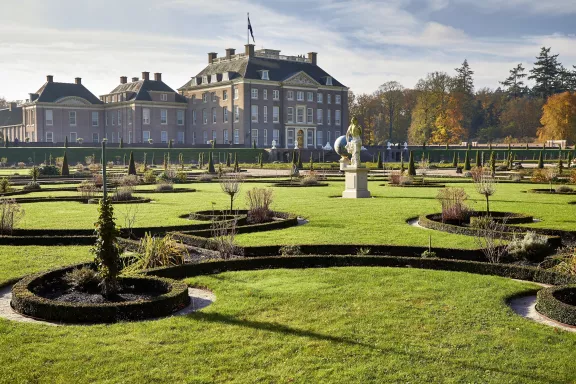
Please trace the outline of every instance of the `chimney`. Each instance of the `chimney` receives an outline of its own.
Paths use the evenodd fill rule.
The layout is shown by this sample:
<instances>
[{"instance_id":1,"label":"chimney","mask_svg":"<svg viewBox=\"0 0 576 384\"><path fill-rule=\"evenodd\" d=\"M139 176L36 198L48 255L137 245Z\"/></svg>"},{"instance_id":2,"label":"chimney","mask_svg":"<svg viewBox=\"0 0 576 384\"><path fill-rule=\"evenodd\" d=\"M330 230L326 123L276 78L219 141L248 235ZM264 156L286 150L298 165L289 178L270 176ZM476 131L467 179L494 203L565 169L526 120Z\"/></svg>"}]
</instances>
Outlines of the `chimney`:
<instances>
[{"instance_id":1,"label":"chimney","mask_svg":"<svg viewBox=\"0 0 576 384\"><path fill-rule=\"evenodd\" d=\"M230 48L226 49L226 59L231 59L232 56L235 55L235 49L233 48Z\"/></svg>"},{"instance_id":2,"label":"chimney","mask_svg":"<svg viewBox=\"0 0 576 384\"><path fill-rule=\"evenodd\" d=\"M317 65L317 53L315 52L309 52L308 55L308 59L311 64L316 65Z\"/></svg>"},{"instance_id":3,"label":"chimney","mask_svg":"<svg viewBox=\"0 0 576 384\"><path fill-rule=\"evenodd\" d=\"M142 72L142 79L145 80L149 80L149 72Z\"/></svg>"},{"instance_id":4,"label":"chimney","mask_svg":"<svg viewBox=\"0 0 576 384\"><path fill-rule=\"evenodd\" d=\"M53 81L53 75L48 75L46 76L47 82L52 83Z\"/></svg>"},{"instance_id":5,"label":"chimney","mask_svg":"<svg viewBox=\"0 0 576 384\"><path fill-rule=\"evenodd\" d=\"M82 84L81 79L80 77L76 77L75 80L75 84L79 84L78 85Z\"/></svg>"},{"instance_id":6,"label":"chimney","mask_svg":"<svg viewBox=\"0 0 576 384\"><path fill-rule=\"evenodd\" d=\"M138 77L132 77L132 82L136 82L140 80L139 79Z\"/></svg>"},{"instance_id":7,"label":"chimney","mask_svg":"<svg viewBox=\"0 0 576 384\"><path fill-rule=\"evenodd\" d=\"M249 57L254 57L254 46L255 48L254 44L246 44L245 47L245 55Z\"/></svg>"},{"instance_id":8,"label":"chimney","mask_svg":"<svg viewBox=\"0 0 576 384\"><path fill-rule=\"evenodd\" d=\"M120 83L122 84L126 84L127 82L127 77L125 76L121 76L120 79Z\"/></svg>"},{"instance_id":9,"label":"chimney","mask_svg":"<svg viewBox=\"0 0 576 384\"><path fill-rule=\"evenodd\" d=\"M208 53L208 63L210 64L214 63L213 62L217 57L217 53L213 52L209 52L211 53Z\"/></svg>"},{"instance_id":10,"label":"chimney","mask_svg":"<svg viewBox=\"0 0 576 384\"><path fill-rule=\"evenodd\" d=\"M154 73L154 77L155 81L161 82L162 80L162 74L160 73Z\"/></svg>"},{"instance_id":11,"label":"chimney","mask_svg":"<svg viewBox=\"0 0 576 384\"><path fill-rule=\"evenodd\" d=\"M12 111L16 109L17 107L17 103L13 102L10 102L8 108L9 106L9 110Z\"/></svg>"}]
</instances>

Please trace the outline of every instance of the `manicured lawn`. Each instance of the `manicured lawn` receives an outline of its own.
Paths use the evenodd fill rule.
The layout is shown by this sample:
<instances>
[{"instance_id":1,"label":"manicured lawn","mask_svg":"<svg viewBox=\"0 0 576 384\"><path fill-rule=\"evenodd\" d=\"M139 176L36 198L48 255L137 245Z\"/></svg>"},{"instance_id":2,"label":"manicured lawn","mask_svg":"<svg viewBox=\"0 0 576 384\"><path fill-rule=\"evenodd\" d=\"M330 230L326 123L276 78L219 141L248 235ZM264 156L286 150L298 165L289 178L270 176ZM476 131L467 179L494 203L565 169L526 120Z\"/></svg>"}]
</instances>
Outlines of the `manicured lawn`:
<instances>
[{"instance_id":1,"label":"manicured lawn","mask_svg":"<svg viewBox=\"0 0 576 384\"><path fill-rule=\"evenodd\" d=\"M217 301L202 311L191 315L146 322L108 325L53 327L17 323L0 320L0 381L8 383L94 383L156 383L160 382L213 383L377 383L385 382L568 383L576 381L576 335L531 322L514 314L505 304L506 297L534 289L534 285L502 278L451 272L382 268L332 268L322 269L233 272L187 279L189 284L209 287L217 296Z\"/></svg>"},{"instance_id":2,"label":"manicured lawn","mask_svg":"<svg viewBox=\"0 0 576 384\"><path fill-rule=\"evenodd\" d=\"M344 199L330 197L342 195L343 182L334 181L327 187L301 188L274 188L274 199L273 208L280 211L293 212L310 220L309 224L283 230L240 235L237 240L243 245L302 244L367 244L428 245L428 236L432 235L433 247L476 247L472 238L411 227L405 223L407 219L421 214L439 212L440 206L436 199L438 188L399 188L378 186L382 181L368 182L374 199ZM575 206L566 203L576 200L576 196L566 196L523 193L529 188L547 188L543 185L501 183L491 201L491 210L529 213L542 220L531 226L571 230L576 229ZM226 209L229 199L222 191L218 183L194 183L177 186L197 188L198 192L171 194L141 194L154 199L153 203L137 205L138 212L136 226L165 226L186 224L191 222L177 217L195 210ZM21 224L21 228L92 228L96 217L96 205L86 205L75 202L48 202L42 203L23 204L26 214ZM471 197L470 204L475 210L485 210L484 202L476 192L472 183L451 183L450 187L463 187ZM255 187L264 187L268 184L245 183L235 206L239 208L246 208L244 196L246 191ZM46 191L25 196L78 196L77 192L61 192ZM115 209L119 225L124 225L123 213L135 206L117 205Z\"/></svg>"}]
</instances>

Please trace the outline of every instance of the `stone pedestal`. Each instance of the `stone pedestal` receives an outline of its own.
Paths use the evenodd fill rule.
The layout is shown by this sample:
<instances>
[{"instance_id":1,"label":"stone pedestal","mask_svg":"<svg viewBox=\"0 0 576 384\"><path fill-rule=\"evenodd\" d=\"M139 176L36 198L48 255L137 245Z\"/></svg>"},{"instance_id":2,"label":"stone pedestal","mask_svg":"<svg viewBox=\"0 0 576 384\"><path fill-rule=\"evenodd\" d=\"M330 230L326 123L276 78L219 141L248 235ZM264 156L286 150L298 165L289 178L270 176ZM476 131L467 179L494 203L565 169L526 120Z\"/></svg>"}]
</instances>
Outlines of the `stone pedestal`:
<instances>
[{"instance_id":1,"label":"stone pedestal","mask_svg":"<svg viewBox=\"0 0 576 384\"><path fill-rule=\"evenodd\" d=\"M361 167L360 168L350 167L346 167L342 169L345 173L345 190L342 194L342 198L370 198L371 194L367 187L367 175L370 169Z\"/></svg>"}]
</instances>

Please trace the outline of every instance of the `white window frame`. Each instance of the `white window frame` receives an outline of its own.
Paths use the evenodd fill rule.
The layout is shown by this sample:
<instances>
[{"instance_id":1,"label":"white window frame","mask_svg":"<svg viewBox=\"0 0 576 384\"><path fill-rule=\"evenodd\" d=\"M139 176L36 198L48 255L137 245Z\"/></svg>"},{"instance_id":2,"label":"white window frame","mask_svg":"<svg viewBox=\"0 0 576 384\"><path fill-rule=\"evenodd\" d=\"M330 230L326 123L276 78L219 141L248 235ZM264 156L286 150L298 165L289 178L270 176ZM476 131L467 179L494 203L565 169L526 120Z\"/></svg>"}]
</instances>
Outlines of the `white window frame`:
<instances>
[{"instance_id":1,"label":"white window frame","mask_svg":"<svg viewBox=\"0 0 576 384\"><path fill-rule=\"evenodd\" d=\"M117 111L117 116L118 126L121 126L122 124L122 111L120 110Z\"/></svg>"},{"instance_id":2,"label":"white window frame","mask_svg":"<svg viewBox=\"0 0 576 384\"><path fill-rule=\"evenodd\" d=\"M267 106L263 106L263 122L266 123L268 122L268 108Z\"/></svg>"},{"instance_id":3,"label":"white window frame","mask_svg":"<svg viewBox=\"0 0 576 384\"><path fill-rule=\"evenodd\" d=\"M127 119L128 125L132 125L132 115L133 111L131 108L127 110Z\"/></svg>"},{"instance_id":4,"label":"white window frame","mask_svg":"<svg viewBox=\"0 0 576 384\"><path fill-rule=\"evenodd\" d=\"M288 147L292 147L294 145L295 137L295 133L294 129L289 129L287 132L287 143Z\"/></svg>"},{"instance_id":5,"label":"white window frame","mask_svg":"<svg viewBox=\"0 0 576 384\"><path fill-rule=\"evenodd\" d=\"M92 142L95 143L99 143L100 141L99 133L97 132L93 132L92 135Z\"/></svg>"},{"instance_id":6,"label":"white window frame","mask_svg":"<svg viewBox=\"0 0 576 384\"><path fill-rule=\"evenodd\" d=\"M192 144L195 145L196 143L196 132L192 132Z\"/></svg>"},{"instance_id":7,"label":"white window frame","mask_svg":"<svg viewBox=\"0 0 576 384\"><path fill-rule=\"evenodd\" d=\"M336 127L341 125L341 110L335 110L335 116L334 118Z\"/></svg>"},{"instance_id":8,"label":"white window frame","mask_svg":"<svg viewBox=\"0 0 576 384\"><path fill-rule=\"evenodd\" d=\"M111 114L111 125L114 126L116 125L116 115L114 111L112 111Z\"/></svg>"},{"instance_id":9,"label":"white window frame","mask_svg":"<svg viewBox=\"0 0 576 384\"><path fill-rule=\"evenodd\" d=\"M197 121L197 111L195 110L192 111L193 125L196 125Z\"/></svg>"},{"instance_id":10,"label":"white window frame","mask_svg":"<svg viewBox=\"0 0 576 384\"><path fill-rule=\"evenodd\" d=\"M142 109L143 123L145 125L150 125L150 109L148 108L144 108Z\"/></svg>"},{"instance_id":11,"label":"white window frame","mask_svg":"<svg viewBox=\"0 0 576 384\"><path fill-rule=\"evenodd\" d=\"M128 144L132 144L132 131L128 131Z\"/></svg>"},{"instance_id":12,"label":"white window frame","mask_svg":"<svg viewBox=\"0 0 576 384\"><path fill-rule=\"evenodd\" d=\"M208 124L208 120L207 109L205 108L203 109L202 110L202 119L203 125L204 125Z\"/></svg>"},{"instance_id":13,"label":"white window frame","mask_svg":"<svg viewBox=\"0 0 576 384\"><path fill-rule=\"evenodd\" d=\"M257 100L258 98L258 89L256 88L252 88L251 91L251 99L253 100Z\"/></svg>"},{"instance_id":14,"label":"white window frame","mask_svg":"<svg viewBox=\"0 0 576 384\"><path fill-rule=\"evenodd\" d=\"M317 103L323 103L323 93L319 92L317 94Z\"/></svg>"},{"instance_id":15,"label":"white window frame","mask_svg":"<svg viewBox=\"0 0 576 384\"><path fill-rule=\"evenodd\" d=\"M160 112L160 121L161 125L167 125L168 123L168 110L166 109L161 109Z\"/></svg>"},{"instance_id":16,"label":"white window frame","mask_svg":"<svg viewBox=\"0 0 576 384\"><path fill-rule=\"evenodd\" d=\"M77 126L77 115L76 111L69 111L69 126Z\"/></svg>"},{"instance_id":17,"label":"white window frame","mask_svg":"<svg viewBox=\"0 0 576 384\"><path fill-rule=\"evenodd\" d=\"M207 144L208 142L208 132L204 130L203 133L203 144Z\"/></svg>"},{"instance_id":18,"label":"white window frame","mask_svg":"<svg viewBox=\"0 0 576 384\"><path fill-rule=\"evenodd\" d=\"M234 120L235 122L239 122L240 120L240 110L239 106L234 106Z\"/></svg>"},{"instance_id":19,"label":"white window frame","mask_svg":"<svg viewBox=\"0 0 576 384\"><path fill-rule=\"evenodd\" d=\"M53 118L53 110L45 110L45 120L46 126L53 126L54 119ZM50 119L49 117L50 114Z\"/></svg>"},{"instance_id":20,"label":"white window frame","mask_svg":"<svg viewBox=\"0 0 576 384\"><path fill-rule=\"evenodd\" d=\"M184 144L185 142L185 132L183 131L178 131L177 134L177 143L180 144Z\"/></svg>"},{"instance_id":21,"label":"white window frame","mask_svg":"<svg viewBox=\"0 0 576 384\"><path fill-rule=\"evenodd\" d=\"M306 108L302 106L298 106L300 107L296 107L296 123L299 124L304 124L306 120Z\"/></svg>"},{"instance_id":22,"label":"white window frame","mask_svg":"<svg viewBox=\"0 0 576 384\"><path fill-rule=\"evenodd\" d=\"M317 130L316 133L316 145L322 147L324 143L323 142L323 131L321 130Z\"/></svg>"},{"instance_id":23,"label":"white window frame","mask_svg":"<svg viewBox=\"0 0 576 384\"><path fill-rule=\"evenodd\" d=\"M257 147L259 143L258 130L258 129L253 129L251 130L252 136L252 144L255 140L256 143L256 145Z\"/></svg>"},{"instance_id":24,"label":"white window frame","mask_svg":"<svg viewBox=\"0 0 576 384\"><path fill-rule=\"evenodd\" d=\"M167 94L163 93L162 95L161 93L161 101L167 101Z\"/></svg>"},{"instance_id":25,"label":"white window frame","mask_svg":"<svg viewBox=\"0 0 576 384\"><path fill-rule=\"evenodd\" d=\"M307 92L307 100L308 102L312 102L314 101L314 97L313 92Z\"/></svg>"},{"instance_id":26,"label":"white window frame","mask_svg":"<svg viewBox=\"0 0 576 384\"><path fill-rule=\"evenodd\" d=\"M341 95L336 94L335 97L335 104L341 104Z\"/></svg>"},{"instance_id":27,"label":"white window frame","mask_svg":"<svg viewBox=\"0 0 576 384\"><path fill-rule=\"evenodd\" d=\"M287 110L287 123L294 123L294 108L292 107L288 107Z\"/></svg>"},{"instance_id":28,"label":"white window frame","mask_svg":"<svg viewBox=\"0 0 576 384\"><path fill-rule=\"evenodd\" d=\"M151 137L151 132L149 131L144 131L142 132L143 142L146 143L147 143Z\"/></svg>"},{"instance_id":29,"label":"white window frame","mask_svg":"<svg viewBox=\"0 0 576 384\"><path fill-rule=\"evenodd\" d=\"M279 100L280 98L280 94L279 90L273 90L273 100Z\"/></svg>"},{"instance_id":30,"label":"white window frame","mask_svg":"<svg viewBox=\"0 0 576 384\"><path fill-rule=\"evenodd\" d=\"M234 136L233 141L234 139L234 144L239 144L240 142L239 137L240 137L239 133L239 129L234 129Z\"/></svg>"},{"instance_id":31,"label":"white window frame","mask_svg":"<svg viewBox=\"0 0 576 384\"><path fill-rule=\"evenodd\" d=\"M252 105L251 108L251 121L254 122L258 123L259 114L258 105Z\"/></svg>"},{"instance_id":32,"label":"white window frame","mask_svg":"<svg viewBox=\"0 0 576 384\"><path fill-rule=\"evenodd\" d=\"M323 109L317 109L317 118L316 116L317 125L323 125Z\"/></svg>"},{"instance_id":33,"label":"white window frame","mask_svg":"<svg viewBox=\"0 0 576 384\"><path fill-rule=\"evenodd\" d=\"M279 106L273 106L273 123L278 123L280 122L279 115L280 115Z\"/></svg>"},{"instance_id":34,"label":"white window frame","mask_svg":"<svg viewBox=\"0 0 576 384\"><path fill-rule=\"evenodd\" d=\"M77 132L70 132L70 141L71 143L75 143L77 140Z\"/></svg>"},{"instance_id":35,"label":"white window frame","mask_svg":"<svg viewBox=\"0 0 576 384\"><path fill-rule=\"evenodd\" d=\"M267 129L264 129L263 132L263 146L267 146L268 144L268 140Z\"/></svg>"},{"instance_id":36,"label":"white window frame","mask_svg":"<svg viewBox=\"0 0 576 384\"><path fill-rule=\"evenodd\" d=\"M288 91L287 92L287 100L294 100L294 91L290 90Z\"/></svg>"},{"instance_id":37,"label":"white window frame","mask_svg":"<svg viewBox=\"0 0 576 384\"><path fill-rule=\"evenodd\" d=\"M234 92L234 100L238 100L239 98L239 90L238 86L234 86L233 90Z\"/></svg>"},{"instance_id":38,"label":"white window frame","mask_svg":"<svg viewBox=\"0 0 576 384\"><path fill-rule=\"evenodd\" d=\"M314 112L313 108L308 108L307 110L306 123L309 124L313 124L314 122Z\"/></svg>"},{"instance_id":39,"label":"white window frame","mask_svg":"<svg viewBox=\"0 0 576 384\"><path fill-rule=\"evenodd\" d=\"M99 125L99 113L96 111L92 111L91 114L91 125L94 127L98 127Z\"/></svg>"},{"instance_id":40,"label":"white window frame","mask_svg":"<svg viewBox=\"0 0 576 384\"><path fill-rule=\"evenodd\" d=\"M166 144L168 143L168 132L166 131L161 131L161 143Z\"/></svg>"},{"instance_id":41,"label":"white window frame","mask_svg":"<svg viewBox=\"0 0 576 384\"><path fill-rule=\"evenodd\" d=\"M268 94L267 89L263 89L263 100L267 100L268 98Z\"/></svg>"},{"instance_id":42,"label":"white window frame","mask_svg":"<svg viewBox=\"0 0 576 384\"><path fill-rule=\"evenodd\" d=\"M214 107L212 109L212 123L215 124L217 123L217 109L218 108Z\"/></svg>"},{"instance_id":43,"label":"white window frame","mask_svg":"<svg viewBox=\"0 0 576 384\"><path fill-rule=\"evenodd\" d=\"M328 76L326 79L326 85L331 86L333 85L332 77Z\"/></svg>"},{"instance_id":44,"label":"white window frame","mask_svg":"<svg viewBox=\"0 0 576 384\"><path fill-rule=\"evenodd\" d=\"M224 131L223 129L223 143L225 144L229 144L229 140L228 131L226 128Z\"/></svg>"},{"instance_id":45,"label":"white window frame","mask_svg":"<svg viewBox=\"0 0 576 384\"><path fill-rule=\"evenodd\" d=\"M297 99L297 101L304 101L304 91L297 91L296 95Z\"/></svg>"},{"instance_id":46,"label":"white window frame","mask_svg":"<svg viewBox=\"0 0 576 384\"><path fill-rule=\"evenodd\" d=\"M54 141L54 135L52 131L47 131L46 134L46 142L50 142L53 143Z\"/></svg>"},{"instance_id":47,"label":"white window frame","mask_svg":"<svg viewBox=\"0 0 576 384\"><path fill-rule=\"evenodd\" d=\"M203 76L202 79L202 84L208 84L208 76Z\"/></svg>"},{"instance_id":48,"label":"white window frame","mask_svg":"<svg viewBox=\"0 0 576 384\"><path fill-rule=\"evenodd\" d=\"M208 99L208 92L204 92L202 95L202 97L203 103L207 103Z\"/></svg>"},{"instance_id":49,"label":"white window frame","mask_svg":"<svg viewBox=\"0 0 576 384\"><path fill-rule=\"evenodd\" d=\"M280 130L278 129L273 129L273 140L275 140L277 146L280 146Z\"/></svg>"},{"instance_id":50,"label":"white window frame","mask_svg":"<svg viewBox=\"0 0 576 384\"><path fill-rule=\"evenodd\" d=\"M269 77L269 71L267 70L262 70L261 79L264 80L270 80Z\"/></svg>"},{"instance_id":51,"label":"white window frame","mask_svg":"<svg viewBox=\"0 0 576 384\"><path fill-rule=\"evenodd\" d=\"M327 94L327 104L331 104L331 96L332 96L331 94Z\"/></svg>"},{"instance_id":52,"label":"white window frame","mask_svg":"<svg viewBox=\"0 0 576 384\"><path fill-rule=\"evenodd\" d=\"M223 121L224 123L228 123L229 119L228 112L228 107L223 107Z\"/></svg>"},{"instance_id":53,"label":"white window frame","mask_svg":"<svg viewBox=\"0 0 576 384\"><path fill-rule=\"evenodd\" d=\"M227 90L223 90L223 97L222 97L224 101L228 100L228 94Z\"/></svg>"},{"instance_id":54,"label":"white window frame","mask_svg":"<svg viewBox=\"0 0 576 384\"><path fill-rule=\"evenodd\" d=\"M216 102L217 100L216 96L216 92L211 92L211 100L212 102Z\"/></svg>"},{"instance_id":55,"label":"white window frame","mask_svg":"<svg viewBox=\"0 0 576 384\"><path fill-rule=\"evenodd\" d=\"M177 110L177 125L182 126L184 125L185 119L185 110Z\"/></svg>"},{"instance_id":56,"label":"white window frame","mask_svg":"<svg viewBox=\"0 0 576 384\"><path fill-rule=\"evenodd\" d=\"M215 143L217 140L217 134L216 130L212 130L212 139Z\"/></svg>"}]
</instances>

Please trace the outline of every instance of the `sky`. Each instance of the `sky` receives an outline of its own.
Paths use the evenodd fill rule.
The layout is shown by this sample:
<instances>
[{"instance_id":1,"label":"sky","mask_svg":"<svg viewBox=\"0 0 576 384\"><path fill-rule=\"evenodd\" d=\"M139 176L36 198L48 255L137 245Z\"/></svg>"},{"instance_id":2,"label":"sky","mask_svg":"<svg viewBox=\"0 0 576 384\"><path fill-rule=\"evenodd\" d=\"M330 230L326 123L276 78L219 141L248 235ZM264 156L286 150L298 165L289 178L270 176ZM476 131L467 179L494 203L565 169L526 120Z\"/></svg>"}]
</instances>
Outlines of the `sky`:
<instances>
[{"instance_id":1,"label":"sky","mask_svg":"<svg viewBox=\"0 0 576 384\"><path fill-rule=\"evenodd\" d=\"M207 53L213 51L223 56L226 48L245 49L247 28L246 13L250 13L257 48L280 49L286 56L318 52L318 65L356 93L372 93L384 82L395 80L410 89L429 72L444 71L451 74L466 58L473 70L476 88L495 88L519 62L529 69L542 46L551 47L565 66L576 65L576 0L289 0L114 0L0 0L0 96L10 100L23 100L43 86L47 74L54 75L55 81L73 82L75 77L82 77L83 84L97 96L110 92L119 82L119 76L140 77L142 71L163 72L163 80L175 90L207 66Z\"/></svg>"}]
</instances>

